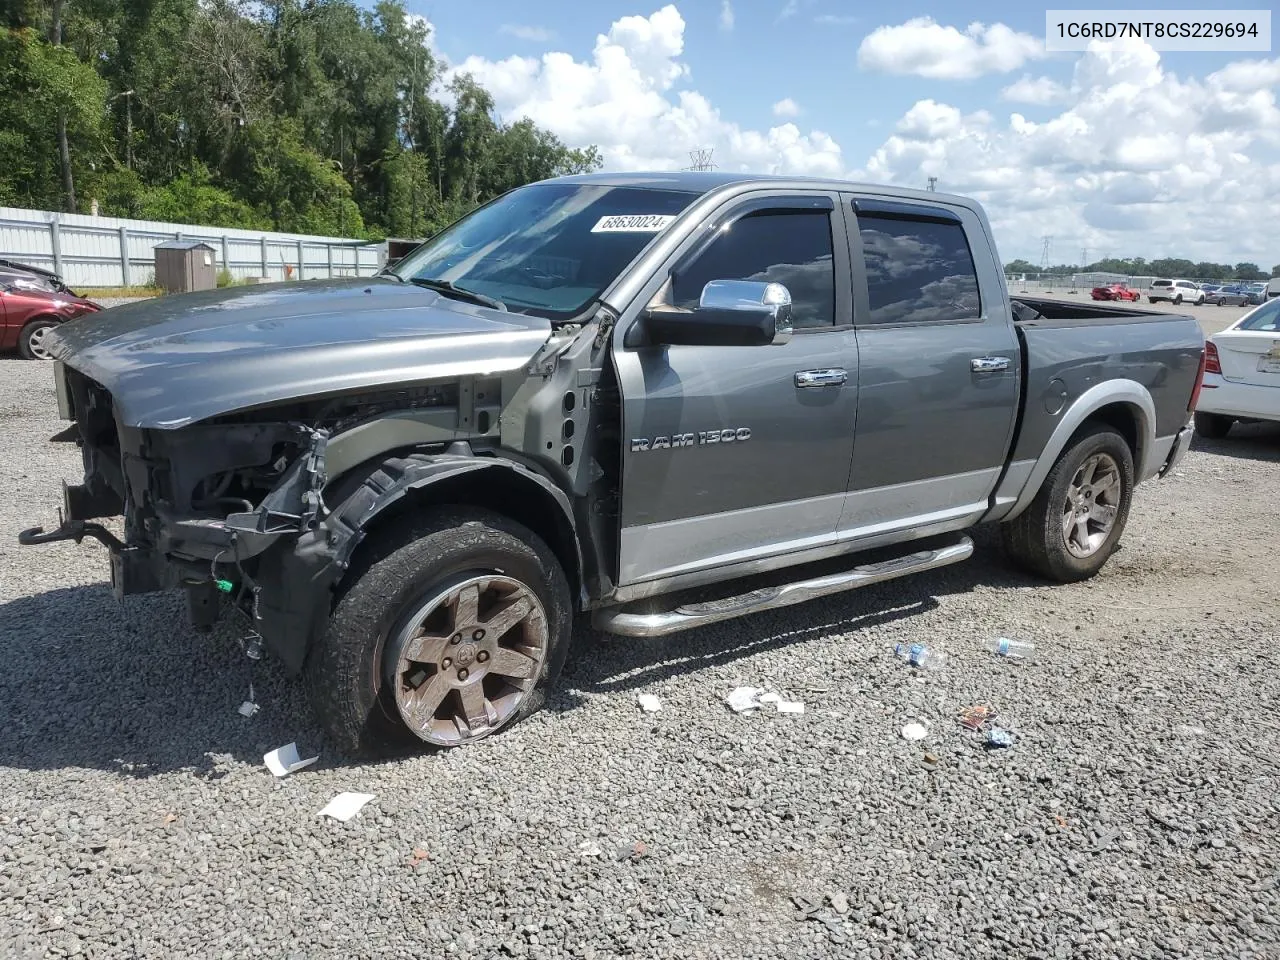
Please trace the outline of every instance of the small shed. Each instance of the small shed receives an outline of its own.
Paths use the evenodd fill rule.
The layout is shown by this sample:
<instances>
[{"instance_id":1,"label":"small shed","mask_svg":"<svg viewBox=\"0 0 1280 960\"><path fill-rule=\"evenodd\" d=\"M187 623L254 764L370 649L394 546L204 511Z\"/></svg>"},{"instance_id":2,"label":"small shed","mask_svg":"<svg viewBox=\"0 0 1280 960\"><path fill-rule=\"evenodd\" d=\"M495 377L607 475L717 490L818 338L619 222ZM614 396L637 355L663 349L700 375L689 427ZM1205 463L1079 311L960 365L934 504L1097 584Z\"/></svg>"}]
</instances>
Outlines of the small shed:
<instances>
[{"instance_id":1,"label":"small shed","mask_svg":"<svg viewBox=\"0 0 1280 960\"><path fill-rule=\"evenodd\" d=\"M155 277L157 285L169 293L179 293L216 288L216 266L215 251L212 246L201 241L187 240L169 240L154 246L155 264Z\"/></svg>"}]
</instances>

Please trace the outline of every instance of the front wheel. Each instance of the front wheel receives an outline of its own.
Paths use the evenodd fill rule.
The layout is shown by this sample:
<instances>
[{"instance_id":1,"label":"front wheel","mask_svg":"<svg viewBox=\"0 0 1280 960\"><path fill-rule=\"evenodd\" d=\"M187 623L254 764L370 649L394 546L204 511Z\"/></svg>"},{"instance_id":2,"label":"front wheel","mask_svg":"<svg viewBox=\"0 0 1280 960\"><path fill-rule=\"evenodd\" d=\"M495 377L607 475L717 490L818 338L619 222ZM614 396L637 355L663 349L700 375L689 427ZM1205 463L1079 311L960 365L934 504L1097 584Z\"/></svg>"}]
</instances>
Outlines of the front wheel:
<instances>
[{"instance_id":1,"label":"front wheel","mask_svg":"<svg viewBox=\"0 0 1280 960\"><path fill-rule=\"evenodd\" d=\"M1134 484L1134 462L1127 441L1111 427L1099 424L1082 430L1058 458L1029 507L1021 514L1001 528L1006 551L1019 565L1050 580L1069 583L1095 576L1116 549L1127 521Z\"/></svg>"},{"instance_id":2,"label":"front wheel","mask_svg":"<svg viewBox=\"0 0 1280 960\"><path fill-rule=\"evenodd\" d=\"M19 335L18 348L19 355L24 359L31 360L52 360L53 356L49 350L47 339L49 334L58 326L57 321L48 319L38 319L30 322L23 328Z\"/></svg>"},{"instance_id":3,"label":"front wheel","mask_svg":"<svg viewBox=\"0 0 1280 960\"><path fill-rule=\"evenodd\" d=\"M1205 412L1195 412L1194 417L1195 432L1209 439L1221 439L1226 437L1234 422L1233 418L1217 414Z\"/></svg>"},{"instance_id":4,"label":"front wheel","mask_svg":"<svg viewBox=\"0 0 1280 960\"><path fill-rule=\"evenodd\" d=\"M1157 298L1153 297L1148 297L1148 300L1149 304L1154 304L1157 302Z\"/></svg>"},{"instance_id":5,"label":"front wheel","mask_svg":"<svg viewBox=\"0 0 1280 960\"><path fill-rule=\"evenodd\" d=\"M1173 301L1174 305L1181 306L1183 302L1183 298L1180 294L1175 297Z\"/></svg>"},{"instance_id":6,"label":"front wheel","mask_svg":"<svg viewBox=\"0 0 1280 960\"><path fill-rule=\"evenodd\" d=\"M497 514L477 509L431 511L409 525L395 524L374 537L348 575L325 636L310 656L306 672L315 714L342 751L359 755L405 745L455 748L509 727L539 709L564 662L571 632L572 600L565 575L551 550L533 532Z\"/></svg>"}]
</instances>

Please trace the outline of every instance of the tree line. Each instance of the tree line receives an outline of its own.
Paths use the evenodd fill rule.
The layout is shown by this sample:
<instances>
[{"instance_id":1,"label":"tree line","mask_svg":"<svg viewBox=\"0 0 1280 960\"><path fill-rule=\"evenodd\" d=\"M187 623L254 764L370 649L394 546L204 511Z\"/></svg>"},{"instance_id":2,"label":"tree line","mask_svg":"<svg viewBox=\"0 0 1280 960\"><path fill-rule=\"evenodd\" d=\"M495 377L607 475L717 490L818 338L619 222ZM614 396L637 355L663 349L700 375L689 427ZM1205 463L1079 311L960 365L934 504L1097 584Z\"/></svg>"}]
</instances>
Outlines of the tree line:
<instances>
[{"instance_id":1,"label":"tree line","mask_svg":"<svg viewBox=\"0 0 1280 960\"><path fill-rule=\"evenodd\" d=\"M368 238L428 236L494 195L529 181L597 169L602 161L597 148L572 149L527 119L507 124L495 115L493 97L468 75L454 76L440 92L446 67L427 48L428 27L407 15L399 0L381 0L371 11L342 0L7 0L0 12L0 205L88 212L95 201L100 214L188 223Z\"/></svg>"},{"instance_id":2,"label":"tree line","mask_svg":"<svg viewBox=\"0 0 1280 960\"><path fill-rule=\"evenodd\" d=\"M1166 258L1148 261L1143 258L1107 258L1087 265L1058 265L1042 268L1020 258L1004 265L1007 274L1048 274L1058 276L1086 273L1111 273L1132 276L1149 276L1203 280L1234 280L1254 282L1280 276L1280 264L1274 265L1268 275L1255 263L1220 264L1208 262L1198 262L1177 258Z\"/></svg>"}]
</instances>

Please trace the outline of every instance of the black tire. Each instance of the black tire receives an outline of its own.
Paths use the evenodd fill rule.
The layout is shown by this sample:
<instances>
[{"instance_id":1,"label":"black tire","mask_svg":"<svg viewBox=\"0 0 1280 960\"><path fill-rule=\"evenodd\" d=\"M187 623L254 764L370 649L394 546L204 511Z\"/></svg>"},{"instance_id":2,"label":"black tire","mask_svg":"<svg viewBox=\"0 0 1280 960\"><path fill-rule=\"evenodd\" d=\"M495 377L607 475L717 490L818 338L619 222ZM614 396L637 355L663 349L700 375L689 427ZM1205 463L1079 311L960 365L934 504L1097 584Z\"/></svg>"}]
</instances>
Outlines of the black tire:
<instances>
[{"instance_id":1,"label":"black tire","mask_svg":"<svg viewBox=\"0 0 1280 960\"><path fill-rule=\"evenodd\" d=\"M1157 298L1153 297L1148 297L1148 300L1149 304L1154 304L1157 302Z\"/></svg>"},{"instance_id":2,"label":"black tire","mask_svg":"<svg viewBox=\"0 0 1280 960\"><path fill-rule=\"evenodd\" d=\"M363 544L337 595L328 629L310 653L304 673L314 714L339 749L349 755L366 755L414 746L428 750L433 745L411 732L400 716L391 682L394 670L387 667L388 641L410 613L438 588L469 573L499 573L527 585L546 611L547 647L540 674L513 714L500 725L477 734L475 739L508 727L538 710L561 670L568 651L573 616L572 599L566 576L551 550L532 531L496 513L476 508L443 508L420 514L409 522L389 524Z\"/></svg>"},{"instance_id":3,"label":"black tire","mask_svg":"<svg viewBox=\"0 0 1280 960\"><path fill-rule=\"evenodd\" d=\"M1183 298L1181 294L1180 294L1175 297L1173 301L1174 305L1180 306L1183 302Z\"/></svg>"},{"instance_id":4,"label":"black tire","mask_svg":"<svg viewBox=\"0 0 1280 960\"><path fill-rule=\"evenodd\" d=\"M1234 422L1234 418L1218 414L1203 412L1195 412L1194 417L1195 432L1208 439L1222 439L1227 436Z\"/></svg>"},{"instance_id":5,"label":"black tire","mask_svg":"<svg viewBox=\"0 0 1280 960\"><path fill-rule=\"evenodd\" d=\"M18 351L21 358L27 360L48 360L53 359L46 355L41 355L42 351L34 342L41 334L59 325L57 320L46 318L38 318L28 322L20 332L18 342Z\"/></svg>"},{"instance_id":6,"label":"black tire","mask_svg":"<svg viewBox=\"0 0 1280 960\"><path fill-rule=\"evenodd\" d=\"M1088 579L1099 571L1118 547L1128 517L1134 485L1134 469L1132 453L1126 440L1112 428L1104 424L1084 426L1069 443L1048 474L1035 498L1024 512L1000 528L1007 555L1020 566L1049 580L1064 583ZM1069 552L1063 532L1063 506L1066 502L1071 482L1086 460L1098 453L1108 454L1118 467L1120 491L1115 518L1104 542L1088 557L1078 557Z\"/></svg>"}]
</instances>

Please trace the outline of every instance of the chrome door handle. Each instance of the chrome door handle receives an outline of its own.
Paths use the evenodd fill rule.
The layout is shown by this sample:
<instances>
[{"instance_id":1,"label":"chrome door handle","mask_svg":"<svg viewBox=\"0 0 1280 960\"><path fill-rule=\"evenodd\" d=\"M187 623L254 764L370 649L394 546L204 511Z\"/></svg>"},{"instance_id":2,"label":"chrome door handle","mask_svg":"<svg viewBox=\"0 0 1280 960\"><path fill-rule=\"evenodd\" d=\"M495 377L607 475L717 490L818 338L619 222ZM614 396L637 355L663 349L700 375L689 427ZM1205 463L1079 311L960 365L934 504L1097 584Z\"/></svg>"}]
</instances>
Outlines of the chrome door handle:
<instances>
[{"instance_id":1,"label":"chrome door handle","mask_svg":"<svg viewBox=\"0 0 1280 960\"><path fill-rule=\"evenodd\" d=\"M974 372L993 372L1004 371L1010 368L1011 361L1008 357L987 357L975 358L971 360L971 370Z\"/></svg>"},{"instance_id":2,"label":"chrome door handle","mask_svg":"<svg viewBox=\"0 0 1280 960\"><path fill-rule=\"evenodd\" d=\"M848 379L847 370L840 368L821 369L796 371L794 379L797 388L806 388L843 385Z\"/></svg>"}]
</instances>

